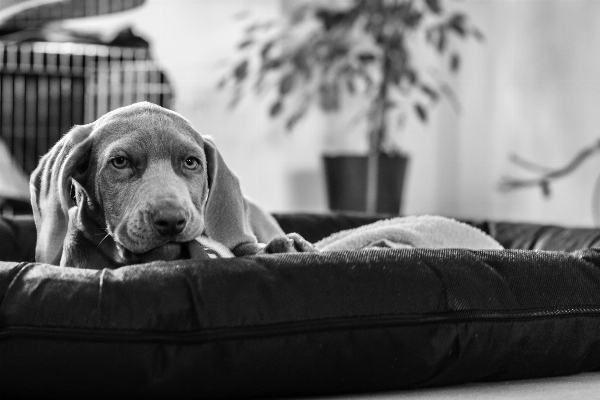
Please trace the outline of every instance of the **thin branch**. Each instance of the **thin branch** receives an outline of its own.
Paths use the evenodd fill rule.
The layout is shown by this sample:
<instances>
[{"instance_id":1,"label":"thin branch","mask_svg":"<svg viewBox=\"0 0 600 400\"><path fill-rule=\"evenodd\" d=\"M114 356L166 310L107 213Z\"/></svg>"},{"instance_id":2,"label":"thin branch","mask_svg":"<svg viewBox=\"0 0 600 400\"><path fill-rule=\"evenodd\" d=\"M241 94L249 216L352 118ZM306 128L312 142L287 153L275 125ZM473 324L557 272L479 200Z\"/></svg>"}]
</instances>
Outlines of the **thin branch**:
<instances>
[{"instance_id":1,"label":"thin branch","mask_svg":"<svg viewBox=\"0 0 600 400\"><path fill-rule=\"evenodd\" d=\"M516 154L511 154L508 159L514 164L522 168L542 174L547 174L552 172L553 168L548 167L537 164L529 161L522 158Z\"/></svg>"},{"instance_id":2,"label":"thin branch","mask_svg":"<svg viewBox=\"0 0 600 400\"><path fill-rule=\"evenodd\" d=\"M600 151L600 139L596 143L584 148L564 167L556 169L547 169L528 162L517 161L517 164L524 168L541 172L541 176L529 179L522 179L510 177L503 178L500 184L500 190L505 191L521 188L538 186L543 190L545 194L548 194L548 186L550 182L563 177L571 173L581 165L586 160ZM514 162L514 158L511 160Z\"/></svg>"}]
</instances>

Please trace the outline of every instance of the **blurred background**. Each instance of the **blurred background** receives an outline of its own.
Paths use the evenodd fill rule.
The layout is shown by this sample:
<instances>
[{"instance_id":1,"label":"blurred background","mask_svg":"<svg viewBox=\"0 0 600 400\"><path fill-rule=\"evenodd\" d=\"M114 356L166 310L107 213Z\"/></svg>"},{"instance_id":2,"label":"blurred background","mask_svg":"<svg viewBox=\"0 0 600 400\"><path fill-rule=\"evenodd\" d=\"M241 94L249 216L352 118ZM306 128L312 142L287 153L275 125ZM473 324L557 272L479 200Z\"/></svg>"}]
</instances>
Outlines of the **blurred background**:
<instances>
[{"instance_id":1,"label":"blurred background","mask_svg":"<svg viewBox=\"0 0 600 400\"><path fill-rule=\"evenodd\" d=\"M8 200L27 200L27 185L23 177L29 174L42 153L75 123L89 122L110 109L139 100L150 100L183 114L201 133L213 136L228 165L239 176L244 193L272 212L325 212L329 209L322 154L364 154L369 149L367 118L357 118L360 99L343 97L344 105L332 114L315 105L289 131L285 119L273 115L273 95L248 92L231 108L232 90L218 85L239 64L243 40L252 21L282 21L290 18L298 2L282 0L160 0L104 2L0 0L0 135L0 197L16 211L19 203ZM409 155L400 209L403 214L436 214L465 219L485 219L538 222L586 226L596 225L594 188L600 171L600 157L591 157L562 179L552 181L550 197L537 187L503 191L499 189L504 177L534 178L547 170L517 166L510 158L513 153L535 164L557 169L568 164L582 149L599 141L600 93L600 2L593 0L466 0L439 3L445 9L459 10L484 37L473 40L456 40L447 45L460 54L460 66L454 73L444 66L448 59L429 56L417 46L411 54L424 60L423 71L438 71L451 94L428 109L426 118L410 111L401 124L389 124L388 133L395 146ZM351 2L330 2L340 12ZM434 12L438 1L424 1Z\"/></svg>"}]
</instances>

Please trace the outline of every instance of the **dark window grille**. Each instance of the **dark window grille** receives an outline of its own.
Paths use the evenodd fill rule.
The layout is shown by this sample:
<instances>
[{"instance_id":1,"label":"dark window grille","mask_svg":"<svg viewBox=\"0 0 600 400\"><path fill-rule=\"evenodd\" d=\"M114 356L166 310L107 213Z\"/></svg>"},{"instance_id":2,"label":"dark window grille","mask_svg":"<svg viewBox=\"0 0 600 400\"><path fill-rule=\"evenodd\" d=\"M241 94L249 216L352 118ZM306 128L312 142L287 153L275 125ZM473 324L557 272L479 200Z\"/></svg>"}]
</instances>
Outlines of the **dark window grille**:
<instances>
[{"instance_id":1,"label":"dark window grille","mask_svg":"<svg viewBox=\"0 0 600 400\"><path fill-rule=\"evenodd\" d=\"M40 157L74 125L91 122L110 110L140 101L149 101L170 109L173 93L165 75L153 60L147 48L131 48L86 44L39 42L32 43L6 44L0 42L0 137L8 147L16 161L27 174L31 173L37 164Z\"/></svg>"}]
</instances>

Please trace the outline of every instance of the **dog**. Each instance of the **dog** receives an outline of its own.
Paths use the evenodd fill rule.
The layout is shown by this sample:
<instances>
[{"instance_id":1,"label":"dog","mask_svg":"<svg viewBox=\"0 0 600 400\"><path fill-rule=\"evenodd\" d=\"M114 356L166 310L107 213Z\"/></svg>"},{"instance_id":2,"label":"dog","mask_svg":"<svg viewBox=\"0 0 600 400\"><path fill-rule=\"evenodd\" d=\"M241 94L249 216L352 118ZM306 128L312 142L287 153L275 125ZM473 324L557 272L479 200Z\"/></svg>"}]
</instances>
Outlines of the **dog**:
<instances>
[{"instance_id":1,"label":"dog","mask_svg":"<svg viewBox=\"0 0 600 400\"><path fill-rule=\"evenodd\" d=\"M243 196L238 178L226 165L212 138L202 135L183 117L175 112L147 102L143 102L113 110L92 123L73 127L41 159L30 180L31 199L37 232L36 261L58 265L100 269L161 260L169 261L184 258L207 258L207 253L196 238L205 238L223 245L235 256L285 252L315 252L315 248L298 234L285 235L273 218Z\"/></svg>"}]
</instances>

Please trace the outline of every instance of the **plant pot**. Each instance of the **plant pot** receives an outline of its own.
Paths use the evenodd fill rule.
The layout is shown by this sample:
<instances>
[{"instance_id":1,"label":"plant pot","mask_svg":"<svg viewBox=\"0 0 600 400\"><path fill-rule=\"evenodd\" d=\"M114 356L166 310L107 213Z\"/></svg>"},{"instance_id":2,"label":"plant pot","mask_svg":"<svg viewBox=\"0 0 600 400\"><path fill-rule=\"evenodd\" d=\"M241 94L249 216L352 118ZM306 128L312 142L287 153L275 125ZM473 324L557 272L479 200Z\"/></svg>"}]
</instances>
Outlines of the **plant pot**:
<instances>
[{"instance_id":1,"label":"plant pot","mask_svg":"<svg viewBox=\"0 0 600 400\"><path fill-rule=\"evenodd\" d=\"M408 162L408 156L401 154L380 154L374 159L377 179L375 184L369 188L367 176L373 173L373 164L369 162L369 156L343 155L324 155L324 160L329 208L334 211L351 211L399 214L400 212L405 173ZM369 191L373 192L371 199L369 202Z\"/></svg>"}]
</instances>

